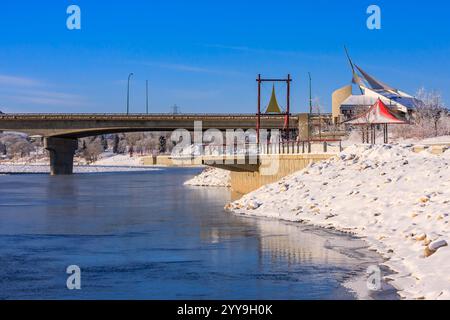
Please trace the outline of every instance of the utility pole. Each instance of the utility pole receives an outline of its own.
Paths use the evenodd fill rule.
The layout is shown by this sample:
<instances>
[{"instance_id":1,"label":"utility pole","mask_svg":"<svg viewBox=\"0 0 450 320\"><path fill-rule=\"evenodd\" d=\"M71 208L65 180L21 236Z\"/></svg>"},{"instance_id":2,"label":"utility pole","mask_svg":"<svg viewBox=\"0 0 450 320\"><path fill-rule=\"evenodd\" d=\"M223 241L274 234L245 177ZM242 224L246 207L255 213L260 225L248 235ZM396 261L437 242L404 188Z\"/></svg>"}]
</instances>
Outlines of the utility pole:
<instances>
[{"instance_id":1,"label":"utility pole","mask_svg":"<svg viewBox=\"0 0 450 320\"><path fill-rule=\"evenodd\" d=\"M130 73L128 77L127 95L127 116L129 113L129 108L130 92L130 81L131 77L135 74L131 73Z\"/></svg>"},{"instance_id":2,"label":"utility pole","mask_svg":"<svg viewBox=\"0 0 450 320\"><path fill-rule=\"evenodd\" d=\"M287 81L287 96L286 117L285 121L286 125L287 141L289 142L290 138L290 130L289 126L290 116L290 85L291 79L290 74L288 74Z\"/></svg>"},{"instance_id":3,"label":"utility pole","mask_svg":"<svg viewBox=\"0 0 450 320\"><path fill-rule=\"evenodd\" d=\"M257 121L256 125L257 137L257 144L259 149L260 139L260 125L261 107L261 76L262 75L258 74L257 80L256 80L258 84L258 93L257 112Z\"/></svg>"},{"instance_id":4,"label":"utility pole","mask_svg":"<svg viewBox=\"0 0 450 320\"><path fill-rule=\"evenodd\" d=\"M311 132L311 126L312 108L312 81L311 74L312 73L308 72L309 80L309 107L308 124L308 140L310 140Z\"/></svg>"},{"instance_id":5,"label":"utility pole","mask_svg":"<svg viewBox=\"0 0 450 320\"><path fill-rule=\"evenodd\" d=\"M148 106L149 108L148 97L148 80L146 80L146 114L150 113L149 112L149 110Z\"/></svg>"}]
</instances>

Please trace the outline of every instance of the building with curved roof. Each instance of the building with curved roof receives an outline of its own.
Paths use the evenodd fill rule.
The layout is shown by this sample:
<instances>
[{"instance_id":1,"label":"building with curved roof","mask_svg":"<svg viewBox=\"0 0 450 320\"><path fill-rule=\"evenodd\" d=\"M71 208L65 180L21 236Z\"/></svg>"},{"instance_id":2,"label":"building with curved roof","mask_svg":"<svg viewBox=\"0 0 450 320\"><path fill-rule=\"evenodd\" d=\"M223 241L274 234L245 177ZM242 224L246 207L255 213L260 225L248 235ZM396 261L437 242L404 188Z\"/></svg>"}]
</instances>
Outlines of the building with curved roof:
<instances>
[{"instance_id":1,"label":"building with curved roof","mask_svg":"<svg viewBox=\"0 0 450 320\"><path fill-rule=\"evenodd\" d=\"M333 92L332 97L332 115L335 123L341 123L354 117L359 113L364 112L372 106L380 99L389 109L393 113L398 117L407 121L420 101L407 93L393 87L378 80L374 77L370 75L357 65L353 64L350 58L349 59L353 74L352 84L347 85ZM357 87L358 92L354 94L354 86Z\"/></svg>"}]
</instances>

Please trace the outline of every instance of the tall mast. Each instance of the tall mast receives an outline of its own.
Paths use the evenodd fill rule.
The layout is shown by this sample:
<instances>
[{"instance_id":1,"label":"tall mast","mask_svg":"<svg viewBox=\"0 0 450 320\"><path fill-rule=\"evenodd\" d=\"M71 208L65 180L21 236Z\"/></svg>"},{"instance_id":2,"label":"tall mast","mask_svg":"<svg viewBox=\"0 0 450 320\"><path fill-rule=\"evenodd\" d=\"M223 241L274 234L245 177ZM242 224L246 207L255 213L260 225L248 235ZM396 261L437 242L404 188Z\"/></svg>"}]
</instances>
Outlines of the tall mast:
<instances>
[{"instance_id":1,"label":"tall mast","mask_svg":"<svg viewBox=\"0 0 450 320\"><path fill-rule=\"evenodd\" d=\"M347 46L344 46L345 52L352 70L353 80L351 81L358 85L359 88L361 92L361 94L365 94L364 93L359 83L356 83L356 79L359 78L355 70L355 67L353 62L350 56L346 47Z\"/></svg>"}]
</instances>

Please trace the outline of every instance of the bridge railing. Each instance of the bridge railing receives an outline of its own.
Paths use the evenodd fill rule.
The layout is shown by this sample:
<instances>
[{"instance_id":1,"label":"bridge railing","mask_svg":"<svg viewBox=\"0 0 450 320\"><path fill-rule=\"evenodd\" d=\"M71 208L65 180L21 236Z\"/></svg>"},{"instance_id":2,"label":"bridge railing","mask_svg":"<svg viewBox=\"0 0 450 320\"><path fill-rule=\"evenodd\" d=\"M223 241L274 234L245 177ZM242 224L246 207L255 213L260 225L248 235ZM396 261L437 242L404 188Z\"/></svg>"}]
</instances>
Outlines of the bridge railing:
<instances>
[{"instance_id":1,"label":"bridge railing","mask_svg":"<svg viewBox=\"0 0 450 320\"><path fill-rule=\"evenodd\" d=\"M256 117L256 114L248 113L127 113L59 113L0 113L0 118L6 119L23 118L36 118L40 117L49 118L80 117L88 118L91 117L113 117L136 118L167 117ZM268 117L272 118L275 116L262 115L262 117ZM279 115L278 118L282 118L285 116Z\"/></svg>"},{"instance_id":2,"label":"bridge railing","mask_svg":"<svg viewBox=\"0 0 450 320\"><path fill-rule=\"evenodd\" d=\"M270 155L278 155L318 153L333 153L337 154L343 150L341 140L326 139L328 140L282 141L275 143L266 143L262 144L252 143L230 145L222 144L209 144L193 145L185 149L179 151L172 154L172 157L186 157L213 156L247 156Z\"/></svg>"}]
</instances>

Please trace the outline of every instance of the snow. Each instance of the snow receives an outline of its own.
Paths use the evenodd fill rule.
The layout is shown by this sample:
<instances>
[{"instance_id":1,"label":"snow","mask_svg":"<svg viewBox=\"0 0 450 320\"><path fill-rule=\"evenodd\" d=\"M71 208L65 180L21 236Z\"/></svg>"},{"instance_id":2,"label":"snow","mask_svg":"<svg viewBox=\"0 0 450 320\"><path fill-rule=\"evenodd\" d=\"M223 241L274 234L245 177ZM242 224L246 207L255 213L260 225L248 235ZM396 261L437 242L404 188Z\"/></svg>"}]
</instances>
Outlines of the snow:
<instances>
[{"instance_id":1,"label":"snow","mask_svg":"<svg viewBox=\"0 0 450 320\"><path fill-rule=\"evenodd\" d=\"M429 138L423 139L405 138L397 137L393 137L390 133L389 141L398 144L405 144L428 145L450 145L450 136L448 135ZM342 142L342 144L345 148L352 145L361 143L362 137L361 139L361 134L360 130L352 130L349 134ZM382 133L377 132L377 141L382 141L383 137Z\"/></svg>"},{"instance_id":2,"label":"snow","mask_svg":"<svg viewBox=\"0 0 450 320\"><path fill-rule=\"evenodd\" d=\"M285 220L302 222L355 234L363 238L386 259L384 265L397 273L387 276L387 280L398 290L401 297L408 299L450 299L450 250L449 244L450 218L450 150L437 156L428 152L414 153L410 145L352 145L337 156L326 161L314 164L275 183L267 185L226 206L226 209L238 214L269 217Z\"/></svg>"},{"instance_id":3,"label":"snow","mask_svg":"<svg viewBox=\"0 0 450 320\"><path fill-rule=\"evenodd\" d=\"M89 165L85 164L74 164L74 173L91 173L114 172L130 172L160 170L151 166L145 166L141 164L142 157L131 157L128 155L116 155L107 152L102 154L99 160L94 163ZM23 159L17 161L1 162L0 165L0 174L11 173L50 173L49 160L47 159L41 159L37 162L28 162Z\"/></svg>"},{"instance_id":4,"label":"snow","mask_svg":"<svg viewBox=\"0 0 450 320\"><path fill-rule=\"evenodd\" d=\"M216 168L207 167L202 173L189 180L184 183L185 185L196 186L224 187L230 187L231 185L230 176L230 172L228 171Z\"/></svg>"},{"instance_id":5,"label":"snow","mask_svg":"<svg viewBox=\"0 0 450 320\"><path fill-rule=\"evenodd\" d=\"M96 173L119 172L127 172L146 171L150 171L159 170L159 169L150 167L138 166L135 167L131 166L110 166L88 165L83 165L77 166L77 164L74 168L74 173ZM46 174L50 172L50 165L27 165L5 164L0 164L0 175L5 174L22 174L26 173L33 174L45 173Z\"/></svg>"},{"instance_id":6,"label":"snow","mask_svg":"<svg viewBox=\"0 0 450 320\"><path fill-rule=\"evenodd\" d=\"M100 166L141 166L142 164L142 157L139 156L131 157L127 154L115 154L111 152L106 152L101 155L101 156L99 160L93 163L93 165Z\"/></svg>"},{"instance_id":7,"label":"snow","mask_svg":"<svg viewBox=\"0 0 450 320\"><path fill-rule=\"evenodd\" d=\"M437 144L450 145L450 136L439 136L437 137L429 138L421 140L416 141L412 140L413 141L406 141L412 143L431 144Z\"/></svg>"}]
</instances>

